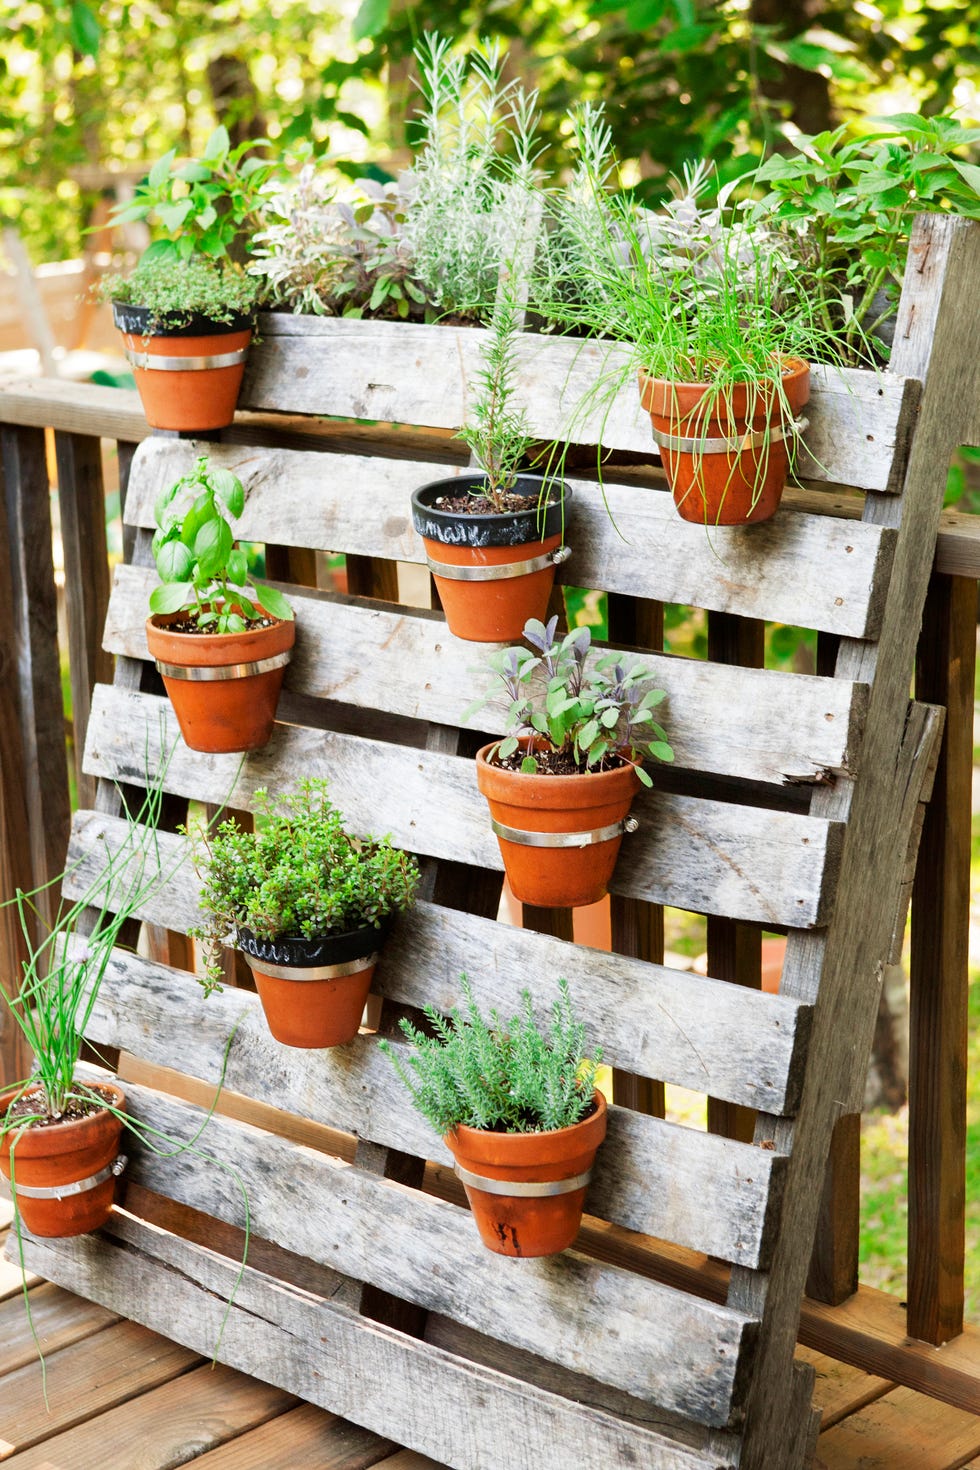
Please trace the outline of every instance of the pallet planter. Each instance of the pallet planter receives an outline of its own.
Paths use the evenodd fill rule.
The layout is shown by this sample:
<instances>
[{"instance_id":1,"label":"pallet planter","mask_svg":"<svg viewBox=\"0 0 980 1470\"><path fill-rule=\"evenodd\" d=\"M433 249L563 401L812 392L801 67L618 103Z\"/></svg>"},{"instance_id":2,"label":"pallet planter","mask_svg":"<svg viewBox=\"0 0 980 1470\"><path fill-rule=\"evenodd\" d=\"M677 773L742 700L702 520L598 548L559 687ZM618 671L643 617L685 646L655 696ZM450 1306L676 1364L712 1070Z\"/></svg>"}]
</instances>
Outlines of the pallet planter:
<instances>
[{"instance_id":1,"label":"pallet planter","mask_svg":"<svg viewBox=\"0 0 980 1470\"><path fill-rule=\"evenodd\" d=\"M189 1137L203 1116L195 1097L216 1082L230 1031L226 1086L246 1099L246 1120L215 1116L207 1145L235 1164L249 1188L255 1233L285 1250L280 1279L248 1269L224 1336L222 1358L462 1470L498 1464L500 1443L520 1443L527 1460L676 1470L800 1470L813 1450L809 1369L793 1366L792 1348L819 1204L818 1180L839 1114L859 1107L881 966L889 956L905 870L936 750L942 712L908 701L909 676L952 446L971 439L980 229L936 216L917 226L889 374L813 374L804 476L864 493L862 518L811 514L792 501L767 525L711 532L678 520L666 492L626 482L605 489L626 544L606 518L597 486L577 480L575 583L643 602L685 602L726 618L784 621L840 639L831 674L817 677L663 658L675 766L668 786L636 797L640 825L612 888L619 915L661 902L789 935L779 996L671 971L633 939L634 953L604 957L551 935L496 922L501 860L473 779L471 738L457 725L475 649L450 638L441 616L391 601L390 562L423 562L407 508L412 488L445 472L445 461L363 454L354 443L329 451L227 444L211 451L250 485L241 536L351 554L361 597L291 589L305 638L284 682L283 719L261 759L199 758L179 748L166 774L172 796L251 807L261 786L322 774L353 829L373 829L381 790L392 839L426 859L422 902L396 926L374 980L383 1008L452 1003L465 968L479 1002L506 1010L534 972L566 976L590 1037L623 1074L681 1084L757 1113L750 1142L696 1131L614 1103L576 1246L552 1261L504 1262L484 1252L463 1209L448 1153L415 1115L370 1034L335 1055L294 1053L285 1067L248 994L230 989L207 1001L180 967L118 953L105 981L91 1039L121 1049L130 1111L171 1134ZM238 1226L240 1204L216 1171L134 1150L128 1199L142 1219L117 1214L102 1238L26 1247L30 1266L196 1348L209 1347L234 1265L186 1238L187 1208ZM478 334L436 328L289 319L266 324L243 389L247 407L452 429L463 420L462 373L478 367ZM154 496L193 456L194 445L151 440L136 453L125 510L136 548L116 579L105 636L118 672L94 694L85 763L95 777L133 779L137 749L159 762L174 726L162 696L144 690L142 627ZM535 433L555 435L589 358L610 349L528 339L520 345ZM76 817L71 850L83 876L123 827L106 809ZM196 921L195 881L184 872L143 917L178 934ZM610 413L603 440L612 448L651 450L638 402ZM480 715L487 737L502 733L503 712ZM190 1081L165 1087L156 1067L177 1068ZM721 712L739 709L738 740Z\"/></svg>"}]
</instances>

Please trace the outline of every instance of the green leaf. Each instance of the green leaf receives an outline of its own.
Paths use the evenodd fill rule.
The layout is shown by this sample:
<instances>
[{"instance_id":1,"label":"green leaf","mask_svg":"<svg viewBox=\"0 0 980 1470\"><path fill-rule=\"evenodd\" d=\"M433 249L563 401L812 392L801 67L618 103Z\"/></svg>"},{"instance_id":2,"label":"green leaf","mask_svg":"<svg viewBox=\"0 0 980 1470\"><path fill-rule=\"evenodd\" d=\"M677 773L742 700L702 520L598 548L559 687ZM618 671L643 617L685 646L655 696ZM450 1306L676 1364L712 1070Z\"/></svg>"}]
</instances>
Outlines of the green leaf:
<instances>
[{"instance_id":1,"label":"green leaf","mask_svg":"<svg viewBox=\"0 0 980 1470\"><path fill-rule=\"evenodd\" d=\"M522 760L520 769L522 774L536 774L538 770L538 763L536 759L533 755L526 755Z\"/></svg>"},{"instance_id":2,"label":"green leaf","mask_svg":"<svg viewBox=\"0 0 980 1470\"><path fill-rule=\"evenodd\" d=\"M637 776L641 783L647 787L652 787L653 783L651 777L641 765L637 764L633 767L636 771Z\"/></svg>"},{"instance_id":3,"label":"green leaf","mask_svg":"<svg viewBox=\"0 0 980 1470\"><path fill-rule=\"evenodd\" d=\"M233 548L233 535L226 521L222 519L213 519L204 524L195 539L194 555L198 565L200 575L208 579L216 577L223 569Z\"/></svg>"},{"instance_id":4,"label":"green leaf","mask_svg":"<svg viewBox=\"0 0 980 1470\"><path fill-rule=\"evenodd\" d=\"M518 740L514 737L508 737L501 741L497 747L497 755L499 759L506 759L518 749Z\"/></svg>"},{"instance_id":5,"label":"green leaf","mask_svg":"<svg viewBox=\"0 0 980 1470\"><path fill-rule=\"evenodd\" d=\"M176 149L170 149L164 156L155 162L149 173L147 181L149 188L154 191L160 189L169 177L171 166L176 156Z\"/></svg>"},{"instance_id":6,"label":"green leaf","mask_svg":"<svg viewBox=\"0 0 980 1470\"><path fill-rule=\"evenodd\" d=\"M245 502L245 492L239 479L230 471L224 468L211 466L209 470L209 475L214 491L225 504L230 514L236 518L241 516Z\"/></svg>"},{"instance_id":7,"label":"green leaf","mask_svg":"<svg viewBox=\"0 0 980 1470\"><path fill-rule=\"evenodd\" d=\"M149 597L149 606L152 613L163 615L172 614L186 607L193 607L195 603L193 583L171 583L155 588Z\"/></svg>"},{"instance_id":8,"label":"green leaf","mask_svg":"<svg viewBox=\"0 0 980 1470\"><path fill-rule=\"evenodd\" d=\"M191 184L205 181L211 177L212 170L205 164L195 160L191 160L175 171L175 177L180 180Z\"/></svg>"},{"instance_id":9,"label":"green leaf","mask_svg":"<svg viewBox=\"0 0 980 1470\"><path fill-rule=\"evenodd\" d=\"M271 616L286 621L291 621L294 615L291 605L283 594L276 589L262 584L256 584L256 600Z\"/></svg>"},{"instance_id":10,"label":"green leaf","mask_svg":"<svg viewBox=\"0 0 980 1470\"><path fill-rule=\"evenodd\" d=\"M69 23L69 34L73 48L84 56L95 57L98 52L101 35L101 28L96 15L88 5L81 0L73 0Z\"/></svg>"},{"instance_id":11,"label":"green leaf","mask_svg":"<svg viewBox=\"0 0 980 1470\"><path fill-rule=\"evenodd\" d=\"M620 712L618 708L615 707L604 710L600 717L601 723L606 729L611 729L618 723Z\"/></svg>"},{"instance_id":12,"label":"green leaf","mask_svg":"<svg viewBox=\"0 0 980 1470\"><path fill-rule=\"evenodd\" d=\"M203 158L204 162L214 162L223 158L227 153L230 147L230 141L228 130L222 125L218 125L208 139L204 149Z\"/></svg>"},{"instance_id":13,"label":"green leaf","mask_svg":"<svg viewBox=\"0 0 980 1470\"><path fill-rule=\"evenodd\" d=\"M227 571L227 580L237 586L244 586L248 577L248 564L246 554L239 548L234 548L228 558Z\"/></svg>"},{"instance_id":14,"label":"green leaf","mask_svg":"<svg viewBox=\"0 0 980 1470\"><path fill-rule=\"evenodd\" d=\"M586 749L591 746L598 736L599 732L599 724L597 720L593 719L588 721L579 733L578 742L581 748Z\"/></svg>"},{"instance_id":15,"label":"green leaf","mask_svg":"<svg viewBox=\"0 0 980 1470\"><path fill-rule=\"evenodd\" d=\"M980 166L962 162L952 157L949 161L964 180L980 196Z\"/></svg>"},{"instance_id":16,"label":"green leaf","mask_svg":"<svg viewBox=\"0 0 980 1470\"><path fill-rule=\"evenodd\" d=\"M157 570L164 583L184 583L191 577L195 560L189 549L178 539L167 541L161 546L156 559Z\"/></svg>"},{"instance_id":17,"label":"green leaf","mask_svg":"<svg viewBox=\"0 0 980 1470\"><path fill-rule=\"evenodd\" d=\"M648 748L651 754L663 761L671 763L674 759L674 753L672 747L665 742L657 741L650 744Z\"/></svg>"},{"instance_id":18,"label":"green leaf","mask_svg":"<svg viewBox=\"0 0 980 1470\"><path fill-rule=\"evenodd\" d=\"M388 25L390 14L390 0L362 0L352 24L351 34L354 43L374 38Z\"/></svg>"},{"instance_id":19,"label":"green leaf","mask_svg":"<svg viewBox=\"0 0 980 1470\"><path fill-rule=\"evenodd\" d=\"M157 213L161 222L166 229L172 232L178 231L193 208L192 201L187 197L174 203L158 206Z\"/></svg>"}]
</instances>

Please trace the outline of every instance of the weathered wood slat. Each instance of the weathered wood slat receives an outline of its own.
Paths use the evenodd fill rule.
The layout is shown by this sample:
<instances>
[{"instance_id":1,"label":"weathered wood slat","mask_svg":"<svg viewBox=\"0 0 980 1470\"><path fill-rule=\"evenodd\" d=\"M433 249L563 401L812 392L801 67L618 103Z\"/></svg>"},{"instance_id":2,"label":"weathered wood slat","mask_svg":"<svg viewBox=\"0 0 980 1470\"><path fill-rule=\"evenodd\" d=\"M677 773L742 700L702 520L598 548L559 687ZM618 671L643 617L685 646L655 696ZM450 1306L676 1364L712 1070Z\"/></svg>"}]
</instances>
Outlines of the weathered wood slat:
<instances>
[{"instance_id":1,"label":"weathered wood slat","mask_svg":"<svg viewBox=\"0 0 980 1470\"><path fill-rule=\"evenodd\" d=\"M487 334L481 329L341 320L268 314L262 318L261 343L250 352L240 403L243 408L302 412L455 429L465 421ZM891 374L817 367L812 370L812 387L800 474L809 478L892 492L900 489L900 477L891 471L894 458L904 459L918 396L916 383ZM577 406L591 394L599 374L619 374L624 355L618 345L528 334L518 341L517 401L527 410L531 431L541 438L565 440L655 455L648 417L640 411L638 390L631 376L611 401L602 395L583 412Z\"/></svg>"},{"instance_id":2,"label":"weathered wood slat","mask_svg":"<svg viewBox=\"0 0 980 1470\"><path fill-rule=\"evenodd\" d=\"M295 786L302 777L326 777L334 800L355 832L386 828L395 842L413 851L499 871L503 867L471 761L298 726L277 725L269 745L244 762L239 755L203 756L178 743L176 722L167 700L99 685L92 700L85 768L105 778L142 783L174 751L166 770L166 788L187 797L250 809L256 792L274 778L277 788ZM831 912L842 826L797 815L646 790L633 803L640 829L625 840L612 891L701 912L719 912L743 919L804 928L824 923Z\"/></svg>"},{"instance_id":3,"label":"weathered wood slat","mask_svg":"<svg viewBox=\"0 0 980 1470\"><path fill-rule=\"evenodd\" d=\"M591 483L572 479L573 497L567 537L574 554L558 575L572 584L778 621L860 638L876 636L894 548L894 531L808 514L786 514L752 528L706 528L681 521L668 494L641 486ZM135 455L126 506L126 520L147 530L154 526L153 505L158 492L192 467L199 452L234 470L249 493L237 530L243 538L421 563L424 549L411 524L410 496L420 483L447 475L445 465L317 453L153 439L144 441Z\"/></svg>"},{"instance_id":4,"label":"weathered wood slat","mask_svg":"<svg viewBox=\"0 0 980 1470\"><path fill-rule=\"evenodd\" d=\"M497 1470L501 1443L520 1444L530 1464L550 1465L558 1450L581 1464L619 1470L640 1464L652 1470L732 1470L738 1458L734 1440L731 1454L708 1453L697 1430L676 1438L667 1428L635 1422L523 1382L360 1317L339 1304L294 1291L247 1267L222 1336L221 1359L461 1470ZM31 1258L48 1278L111 1303L127 1316L159 1329L196 1351L212 1353L237 1272L237 1265L195 1244L161 1233L137 1220L117 1215L101 1235L68 1241L30 1241Z\"/></svg>"},{"instance_id":5,"label":"weathered wood slat","mask_svg":"<svg viewBox=\"0 0 980 1470\"><path fill-rule=\"evenodd\" d=\"M644 1398L655 1390L657 1403L696 1422L723 1428L737 1405L753 1330L752 1319L567 1251L556 1257L519 1261L492 1255L481 1244L469 1212L255 1128L214 1115L196 1146L196 1152L161 1158L128 1134L129 1169L135 1182L241 1227L244 1222L240 1185L247 1189L253 1230L264 1239L474 1327ZM127 1083L127 1109L131 1117L177 1140L194 1138L205 1120L203 1110ZM202 1167L201 1150L221 1160L223 1167Z\"/></svg>"},{"instance_id":6,"label":"weathered wood slat","mask_svg":"<svg viewBox=\"0 0 980 1470\"><path fill-rule=\"evenodd\" d=\"M601 1044L609 1064L773 1113L793 1111L805 1055L810 1009L785 997L742 991L713 979L553 939L431 903L420 902L396 926L376 975L375 990L395 1001L418 1008L428 1001L445 1011L458 1000L460 971L467 970L478 1003L513 1012L532 973L568 979L591 1046ZM171 875L159 892L150 895L136 917L184 932L199 921L199 881L189 861L180 866L184 839L160 833L158 841L163 871ZM103 869L106 847L113 852L125 834L125 823L93 813L77 813L74 824L65 894L77 898Z\"/></svg>"},{"instance_id":7,"label":"weathered wood slat","mask_svg":"<svg viewBox=\"0 0 980 1470\"><path fill-rule=\"evenodd\" d=\"M834 772L857 770L867 688L836 680L761 669L735 669L713 663L644 652L643 661L669 696L662 707L675 751L675 766L763 782L812 782ZM297 647L287 673L287 686L295 693L448 725L457 724L472 689L474 696L491 681L482 670L494 645L466 644L448 635L444 621L436 614L359 604L337 594L304 595L291 593L298 624ZM118 566L104 636L109 651L135 658L147 658L145 634L148 595L158 581L152 570ZM482 730L500 734L505 727L506 701L503 695L472 721Z\"/></svg>"},{"instance_id":8,"label":"weathered wood slat","mask_svg":"<svg viewBox=\"0 0 980 1470\"><path fill-rule=\"evenodd\" d=\"M408 1094L371 1036L361 1035L345 1047L318 1052L284 1050L269 1034L256 996L232 989L205 1000L197 982L182 972L120 952L110 961L87 1035L96 1045L116 1047L218 1086L223 1069L229 1090L420 1158L451 1164L451 1154L413 1107ZM730 1260L753 1265L764 1259L777 1213L774 1202L785 1161L773 1153L621 1109L611 1108L608 1136L598 1158L587 1202L590 1214Z\"/></svg>"}]
</instances>

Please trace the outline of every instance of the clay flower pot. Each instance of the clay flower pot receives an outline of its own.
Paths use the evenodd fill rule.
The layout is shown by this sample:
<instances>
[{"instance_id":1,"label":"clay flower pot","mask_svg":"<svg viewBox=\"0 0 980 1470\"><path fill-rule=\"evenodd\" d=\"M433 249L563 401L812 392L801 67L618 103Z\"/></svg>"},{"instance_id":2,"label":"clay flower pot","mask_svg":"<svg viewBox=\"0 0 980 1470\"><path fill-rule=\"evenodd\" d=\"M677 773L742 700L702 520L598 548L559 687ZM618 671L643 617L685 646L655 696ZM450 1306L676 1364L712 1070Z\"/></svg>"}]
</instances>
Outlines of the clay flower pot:
<instances>
[{"instance_id":1,"label":"clay flower pot","mask_svg":"<svg viewBox=\"0 0 980 1470\"><path fill-rule=\"evenodd\" d=\"M271 1034L281 1044L309 1050L344 1045L356 1036L368 996L384 933L371 925L339 935L308 939L298 936L281 936L272 941L258 939L248 929L238 929L237 945L247 957Z\"/></svg>"},{"instance_id":2,"label":"clay flower pot","mask_svg":"<svg viewBox=\"0 0 980 1470\"><path fill-rule=\"evenodd\" d=\"M123 1123L107 1107L71 1121L13 1131L0 1142L0 1172L8 1182L11 1177L11 1152L14 1162L16 1204L25 1228L35 1236L64 1237L79 1235L98 1229L106 1221L112 1205L116 1178L126 1164L118 1149ZM113 1108L123 1110L125 1095L116 1087L101 1082L98 1086L111 1094ZM18 1093L11 1092L0 1098L0 1120Z\"/></svg>"},{"instance_id":3,"label":"clay flower pot","mask_svg":"<svg viewBox=\"0 0 980 1470\"><path fill-rule=\"evenodd\" d=\"M499 742L484 746L476 755L478 788L487 799L510 887L519 901L540 907L578 907L598 902L607 893L624 831L634 830L627 822L630 805L641 784L632 763L608 771L562 776L519 773L505 769L489 760Z\"/></svg>"},{"instance_id":4,"label":"clay flower pot","mask_svg":"<svg viewBox=\"0 0 980 1470\"><path fill-rule=\"evenodd\" d=\"M197 315L184 326L168 326L158 323L150 330L150 311L145 307L113 302L114 325L122 332L127 360L131 364L147 422L153 428L202 432L224 427L232 423L244 371L245 360L252 333L252 319L240 316L229 323L218 323Z\"/></svg>"},{"instance_id":5,"label":"clay flower pot","mask_svg":"<svg viewBox=\"0 0 980 1470\"><path fill-rule=\"evenodd\" d=\"M683 519L707 525L743 525L771 519L778 508L789 468L788 438L798 429L786 422L784 407L769 384L754 389L737 384L721 396L705 384L677 383L651 377L640 371L641 406L650 413L654 439L658 443L677 510ZM810 393L810 368L799 359L787 358L781 382L795 422Z\"/></svg>"},{"instance_id":6,"label":"clay flower pot","mask_svg":"<svg viewBox=\"0 0 980 1470\"><path fill-rule=\"evenodd\" d=\"M565 487L562 499L548 506L541 517L536 509L516 512L469 514L440 509L435 503L440 497L479 492L486 479L484 474L467 474L433 482L416 490L412 497L413 524L423 540L428 564L435 580L450 631L463 640L487 642L508 641L520 637L527 619L545 619L557 565L571 554L561 546L570 491ZM519 476L514 488L516 493L539 496L543 482L539 477Z\"/></svg>"},{"instance_id":7,"label":"clay flower pot","mask_svg":"<svg viewBox=\"0 0 980 1470\"><path fill-rule=\"evenodd\" d=\"M295 621L283 620L241 633L189 633L172 631L171 626L182 614L150 616L146 624L147 646L158 667L177 716L183 738L190 749L211 753L248 751L264 747L271 735L285 667L289 661L295 638Z\"/></svg>"},{"instance_id":8,"label":"clay flower pot","mask_svg":"<svg viewBox=\"0 0 980 1470\"><path fill-rule=\"evenodd\" d=\"M579 1230L588 1180L595 1154L606 1134L607 1114L605 1098L597 1091L594 1095L595 1111L575 1125L548 1132L523 1134L483 1131L460 1125L444 1139L453 1156L483 1243L495 1253L517 1257L534 1257L558 1253L572 1244Z\"/></svg>"}]
</instances>

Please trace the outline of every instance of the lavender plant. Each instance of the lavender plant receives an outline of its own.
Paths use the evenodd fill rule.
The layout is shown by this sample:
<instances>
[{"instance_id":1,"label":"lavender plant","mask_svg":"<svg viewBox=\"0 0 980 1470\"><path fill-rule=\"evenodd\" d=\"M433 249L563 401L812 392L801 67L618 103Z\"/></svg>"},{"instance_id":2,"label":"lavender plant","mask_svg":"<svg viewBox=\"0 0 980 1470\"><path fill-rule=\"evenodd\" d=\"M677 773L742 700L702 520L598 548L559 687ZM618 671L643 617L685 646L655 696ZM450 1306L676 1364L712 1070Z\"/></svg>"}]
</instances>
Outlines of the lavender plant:
<instances>
[{"instance_id":1,"label":"lavender plant","mask_svg":"<svg viewBox=\"0 0 980 1470\"><path fill-rule=\"evenodd\" d=\"M466 975L461 978L462 1003L444 1017L431 1004L423 1009L434 1035L428 1035L405 1017L399 1025L414 1049L404 1062L398 1050L385 1040L378 1042L412 1096L415 1107L441 1136L461 1126L508 1133L536 1133L567 1127L581 1120L592 1106L601 1051L586 1059L584 1025L574 1017L567 980L560 980L548 1032L538 1026L530 992L523 990L521 1011L505 1021L494 1008L488 1021L480 1014Z\"/></svg>"},{"instance_id":2,"label":"lavender plant","mask_svg":"<svg viewBox=\"0 0 980 1470\"><path fill-rule=\"evenodd\" d=\"M535 652L516 646L493 653L488 664L497 678L487 693L464 711L464 722L498 696L501 684L509 700L506 737L496 745L496 759L505 762L524 748L520 769L525 775L538 773L542 765L538 741L547 742L547 751L559 753L577 771L605 769L623 759L635 763L639 779L649 787L653 781L639 762L648 757L670 762L674 753L652 712L665 697L665 690L646 688L653 673L639 661L625 661L615 653L590 661L591 630L578 627L556 643L557 616L546 624L530 619L522 631Z\"/></svg>"}]
</instances>

